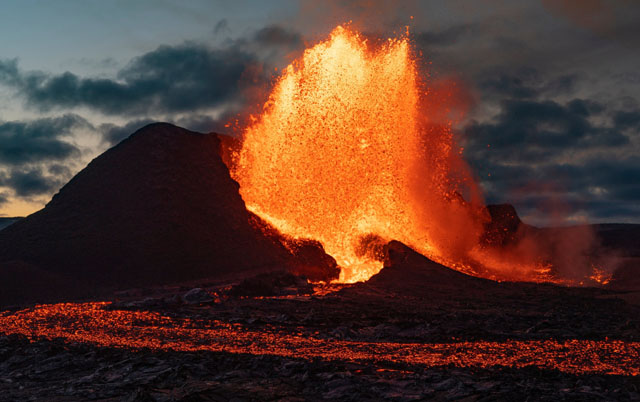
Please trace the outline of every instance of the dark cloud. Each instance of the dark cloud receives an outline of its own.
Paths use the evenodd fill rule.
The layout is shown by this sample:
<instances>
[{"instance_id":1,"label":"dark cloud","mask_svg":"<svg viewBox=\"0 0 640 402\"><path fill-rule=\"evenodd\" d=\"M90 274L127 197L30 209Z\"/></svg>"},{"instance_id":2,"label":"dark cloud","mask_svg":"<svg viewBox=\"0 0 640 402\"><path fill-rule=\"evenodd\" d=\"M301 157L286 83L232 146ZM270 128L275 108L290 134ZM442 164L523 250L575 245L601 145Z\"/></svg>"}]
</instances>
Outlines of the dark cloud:
<instances>
[{"instance_id":1,"label":"dark cloud","mask_svg":"<svg viewBox=\"0 0 640 402\"><path fill-rule=\"evenodd\" d=\"M97 60L83 57L77 60L77 63L91 68L97 68L102 69L115 68L118 66L118 62L112 57L108 57Z\"/></svg>"},{"instance_id":2,"label":"dark cloud","mask_svg":"<svg viewBox=\"0 0 640 402\"><path fill-rule=\"evenodd\" d=\"M542 4L550 11L565 18L569 21L604 38L617 41L634 49L640 48L640 27L637 22L640 17L640 6L635 0L592 0L588 1L580 0L543 0Z\"/></svg>"},{"instance_id":3,"label":"dark cloud","mask_svg":"<svg viewBox=\"0 0 640 402\"><path fill-rule=\"evenodd\" d=\"M115 78L82 77L70 72L55 75L37 71L22 72L16 59L0 61L0 84L15 88L20 96L24 97L28 106L43 111L66 108L86 107L106 114L127 115L191 112L221 106L244 103L243 95L245 87L266 84L271 76L265 75L263 66L302 46L303 40L300 34L277 25L270 25L254 32L243 38L227 41L226 45L215 49L200 43L188 42L175 46L163 45L154 50L131 60L128 65L118 71ZM215 32L221 33L229 29L226 20L222 20L216 25Z\"/></svg>"},{"instance_id":4,"label":"dark cloud","mask_svg":"<svg viewBox=\"0 0 640 402\"><path fill-rule=\"evenodd\" d=\"M4 193L5 192L0 192L0 207L9 202L8 194ZM2 216L1 214L0 216Z\"/></svg>"},{"instance_id":5,"label":"dark cloud","mask_svg":"<svg viewBox=\"0 0 640 402\"><path fill-rule=\"evenodd\" d=\"M245 79L249 81L256 78L246 76L259 70L251 69L260 63L254 55L237 48L211 49L201 44L187 43L177 46L162 46L133 60L117 73L117 79L79 77L71 72L55 75L38 72L20 72L15 60L0 62L0 82L17 88L20 95L25 97L28 105L43 111L61 108L87 107L107 114L121 114L126 115L146 113L193 111L203 108L214 107L235 99L240 93Z\"/></svg>"},{"instance_id":6,"label":"dark cloud","mask_svg":"<svg viewBox=\"0 0 640 402\"><path fill-rule=\"evenodd\" d=\"M614 120L615 124L622 129L633 128L640 131L640 110L636 110L634 111L622 111L615 114Z\"/></svg>"},{"instance_id":7,"label":"dark cloud","mask_svg":"<svg viewBox=\"0 0 640 402\"><path fill-rule=\"evenodd\" d=\"M260 46L266 46L289 47L294 48L303 44L303 37L298 33L278 25L271 25L258 30L253 36L253 41Z\"/></svg>"},{"instance_id":8,"label":"dark cloud","mask_svg":"<svg viewBox=\"0 0 640 402\"><path fill-rule=\"evenodd\" d=\"M563 105L553 101L539 101L510 99L502 102L501 112L493 121L486 123L471 122L465 129L465 137L470 143L471 158L486 159L496 155L504 160L528 161L533 162L555 157L565 152L591 146L608 147L616 147L629 143L629 138L621 133L622 126L597 126L590 122L589 117L602 112L603 106L595 102L577 99Z\"/></svg>"},{"instance_id":9,"label":"dark cloud","mask_svg":"<svg viewBox=\"0 0 640 402\"><path fill-rule=\"evenodd\" d=\"M605 106L597 102L589 100L581 99L574 99L567 104L569 111L578 115L581 115L586 117L599 114L605 110ZM616 127L620 128L618 124L616 122Z\"/></svg>"},{"instance_id":10,"label":"dark cloud","mask_svg":"<svg viewBox=\"0 0 640 402\"><path fill-rule=\"evenodd\" d=\"M9 175L0 180L0 184L13 190L18 197L31 197L50 193L58 189L62 184L60 178L53 176L44 176L40 170L36 169L30 169L26 170L18 169L13 169Z\"/></svg>"},{"instance_id":11,"label":"dark cloud","mask_svg":"<svg viewBox=\"0 0 640 402\"><path fill-rule=\"evenodd\" d=\"M492 69L478 74L476 78L478 88L485 99L509 99L513 98L518 99L533 99L542 97L549 98L558 95L568 95L576 91L580 78L577 73L556 75L546 74L535 68L527 67L507 71L502 68Z\"/></svg>"},{"instance_id":12,"label":"dark cloud","mask_svg":"<svg viewBox=\"0 0 640 402\"><path fill-rule=\"evenodd\" d=\"M580 79L581 74L577 73L571 73L569 74L563 74L556 77L552 79L542 88L542 92L547 95L563 95L570 94L574 92L578 89L578 83Z\"/></svg>"},{"instance_id":13,"label":"dark cloud","mask_svg":"<svg viewBox=\"0 0 640 402\"><path fill-rule=\"evenodd\" d=\"M494 93L500 96L505 96L511 98L532 98L537 96L539 92L537 89L526 85L523 79L514 75L504 74L500 74L484 81L479 84L480 88L485 91Z\"/></svg>"},{"instance_id":14,"label":"dark cloud","mask_svg":"<svg viewBox=\"0 0 640 402\"><path fill-rule=\"evenodd\" d=\"M19 84L20 80L20 72L18 68L18 63L17 59L13 59L9 60L0 60L0 83L4 83L7 85L15 85Z\"/></svg>"},{"instance_id":15,"label":"dark cloud","mask_svg":"<svg viewBox=\"0 0 640 402\"><path fill-rule=\"evenodd\" d=\"M280 25L268 25L244 37L229 41L229 46L236 48L243 49L261 63L264 68L265 74L268 72L269 76L262 77L265 84L269 82L271 77L270 73L274 70L274 67L283 68L293 58L302 52L304 43L304 38L299 32L286 28Z\"/></svg>"},{"instance_id":16,"label":"dark cloud","mask_svg":"<svg viewBox=\"0 0 640 402\"><path fill-rule=\"evenodd\" d=\"M608 199L614 199L620 201L640 200L640 155L627 158L623 158L593 159L586 162L579 174L575 176L578 180L582 182L582 187L593 186L606 189L609 195Z\"/></svg>"},{"instance_id":17,"label":"dark cloud","mask_svg":"<svg viewBox=\"0 0 640 402\"><path fill-rule=\"evenodd\" d=\"M80 150L73 145L65 141L63 137L72 135L73 130L80 128L94 129L85 119L75 115L68 114L60 117L42 118L28 121L0 122L0 167L4 167L0 172L0 186L11 190L14 196L20 198L30 198L35 196L48 195L59 188L71 175L71 170L63 163L80 155ZM0 204L8 202L8 193L2 192Z\"/></svg>"},{"instance_id":18,"label":"dark cloud","mask_svg":"<svg viewBox=\"0 0 640 402\"><path fill-rule=\"evenodd\" d=\"M486 192L487 202L491 203L512 202L523 215L529 215L534 223L549 224L547 219L559 210L565 215L582 214L601 220L607 218L623 220L638 216L640 209L640 157L634 156L626 157L620 155L612 157L591 157L577 162L553 162L540 164L528 162L518 163L512 161L506 162L497 157L483 162L479 171L483 172L481 179Z\"/></svg>"},{"instance_id":19,"label":"dark cloud","mask_svg":"<svg viewBox=\"0 0 640 402\"><path fill-rule=\"evenodd\" d=\"M489 203L513 202L522 214L538 224L558 224L547 219L551 216L557 216L557 207L567 217L574 215L585 215L600 220L608 218L625 221L638 215L640 195L640 157L630 156L631 136L638 133L640 111L615 111L606 105L587 99L576 99L566 102L535 99L542 91L531 97L515 97L512 90L499 104L500 110L494 118L484 122L471 121L465 128L463 137L466 158L478 173Z\"/></svg>"},{"instance_id":20,"label":"dark cloud","mask_svg":"<svg viewBox=\"0 0 640 402\"><path fill-rule=\"evenodd\" d=\"M47 169L50 175L52 175L62 177L71 177L72 173L71 169L64 165L54 163L48 166Z\"/></svg>"},{"instance_id":21,"label":"dark cloud","mask_svg":"<svg viewBox=\"0 0 640 402\"><path fill-rule=\"evenodd\" d=\"M614 203L623 203L640 199L640 157L635 156L627 157L618 156L614 158L598 158L592 157L580 162L550 164L533 167L521 177L536 177L540 180L545 180L549 183L555 183L555 190L588 200L594 201L599 200Z\"/></svg>"},{"instance_id":22,"label":"dark cloud","mask_svg":"<svg viewBox=\"0 0 640 402\"><path fill-rule=\"evenodd\" d=\"M456 25L439 30L421 31L414 34L413 37L417 45L426 48L427 51L432 47L447 47L458 43L463 37L463 36L477 32L476 26L470 25Z\"/></svg>"},{"instance_id":23,"label":"dark cloud","mask_svg":"<svg viewBox=\"0 0 640 402\"><path fill-rule=\"evenodd\" d=\"M231 32L228 21L227 19L220 19L216 24L213 30L213 34L218 35L227 34Z\"/></svg>"},{"instance_id":24,"label":"dark cloud","mask_svg":"<svg viewBox=\"0 0 640 402\"><path fill-rule=\"evenodd\" d=\"M73 145L61 139L62 136L69 135L73 129L81 127L90 127L89 123L79 116L70 114L59 117L49 118L42 118L30 121L0 122L0 163L7 165L21 165L27 163L57 160L63 160L78 154L79 150Z\"/></svg>"},{"instance_id":25,"label":"dark cloud","mask_svg":"<svg viewBox=\"0 0 640 402\"><path fill-rule=\"evenodd\" d=\"M137 119L129 122L122 126L111 124L105 124L99 127L99 129L102 133L103 138L106 143L110 145L115 145L129 136L139 129L156 121L145 117L144 119Z\"/></svg>"},{"instance_id":26,"label":"dark cloud","mask_svg":"<svg viewBox=\"0 0 640 402\"><path fill-rule=\"evenodd\" d=\"M603 221L610 222L635 222L637 221L636 217L640 215L640 207L637 203L602 201L595 201L581 204L579 207L579 211L583 212L593 219L596 219L601 222Z\"/></svg>"},{"instance_id":27,"label":"dark cloud","mask_svg":"<svg viewBox=\"0 0 640 402\"><path fill-rule=\"evenodd\" d=\"M518 212L528 223L541 226L552 226L562 224L583 222L582 217L588 217L589 221L607 222L611 223L616 222L623 223L635 218L640 212L640 207L631 203L605 199L601 200L593 199L587 196L574 196L564 194L553 197L549 195L522 197L514 203ZM571 217L579 217L573 221Z\"/></svg>"},{"instance_id":28,"label":"dark cloud","mask_svg":"<svg viewBox=\"0 0 640 402\"><path fill-rule=\"evenodd\" d=\"M236 115L232 112L221 115L217 119L207 115L193 115L181 118L174 121L174 124L181 126L193 131L205 133L209 133L212 132L224 134L229 133Z\"/></svg>"}]
</instances>

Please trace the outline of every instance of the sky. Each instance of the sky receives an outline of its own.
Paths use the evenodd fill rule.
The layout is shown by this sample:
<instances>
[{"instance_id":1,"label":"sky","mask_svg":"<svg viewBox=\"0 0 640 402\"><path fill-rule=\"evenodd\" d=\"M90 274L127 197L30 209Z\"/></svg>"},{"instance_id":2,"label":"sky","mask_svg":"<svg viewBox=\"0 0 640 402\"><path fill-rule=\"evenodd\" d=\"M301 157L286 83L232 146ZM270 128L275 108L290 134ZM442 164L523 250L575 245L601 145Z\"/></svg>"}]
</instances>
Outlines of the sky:
<instances>
[{"instance_id":1,"label":"sky","mask_svg":"<svg viewBox=\"0 0 640 402\"><path fill-rule=\"evenodd\" d=\"M95 157L150 121L169 121L196 131L224 133L229 119L253 106L273 81L276 67L283 68L308 45L324 38L336 25L350 21L353 27L373 37L389 37L409 26L415 48L422 53L425 77L431 82L455 82L464 106L456 117L454 131L489 203L513 203L526 222L541 225L592 222L640 222L640 24L640 2L632 0L450 1L419 1L331 0L322 2L285 0L261 1L179 1L59 0L52 2L30 0L6 1L0 5L0 216L24 216L42 208L67 181Z\"/></svg>"}]
</instances>

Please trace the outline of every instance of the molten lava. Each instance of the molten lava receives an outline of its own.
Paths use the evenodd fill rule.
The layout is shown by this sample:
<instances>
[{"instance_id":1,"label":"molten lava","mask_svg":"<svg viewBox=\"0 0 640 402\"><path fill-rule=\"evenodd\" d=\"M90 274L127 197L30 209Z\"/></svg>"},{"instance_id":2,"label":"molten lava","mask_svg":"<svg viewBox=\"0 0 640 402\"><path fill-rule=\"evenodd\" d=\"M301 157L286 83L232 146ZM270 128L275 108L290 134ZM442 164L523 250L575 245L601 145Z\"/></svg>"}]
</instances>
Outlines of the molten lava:
<instances>
[{"instance_id":1,"label":"molten lava","mask_svg":"<svg viewBox=\"0 0 640 402\"><path fill-rule=\"evenodd\" d=\"M109 303L94 302L41 305L18 311L0 311L0 334L21 334L33 340L52 339L117 348L186 351L208 351L265 356L270 355L312 360L381 362L404 363L427 367L486 367L501 366L518 368L531 366L577 374L591 374L640 375L640 343L615 340L596 341L590 340L551 340L494 342L480 341L433 343L359 342L310 337L298 332L299 328L293 328L293 333L270 325L259 329L241 324L203 318L179 318L148 311L107 310Z\"/></svg>"},{"instance_id":2,"label":"molten lava","mask_svg":"<svg viewBox=\"0 0 640 402\"><path fill-rule=\"evenodd\" d=\"M346 28L338 26L328 39L306 50L301 58L288 66L275 86L260 118L247 128L234 173L248 208L265 218L282 232L291 236L318 239L342 267L341 282L353 282L367 279L381 269L382 265L366 248L372 237L381 241L396 239L439 261L460 267L468 251L476 244L482 224L459 194L478 196L470 176L466 176L459 150L453 142L449 126L430 121L429 110L423 110L429 95L420 81L408 37L388 40L378 46L370 45L366 39Z\"/></svg>"}]
</instances>

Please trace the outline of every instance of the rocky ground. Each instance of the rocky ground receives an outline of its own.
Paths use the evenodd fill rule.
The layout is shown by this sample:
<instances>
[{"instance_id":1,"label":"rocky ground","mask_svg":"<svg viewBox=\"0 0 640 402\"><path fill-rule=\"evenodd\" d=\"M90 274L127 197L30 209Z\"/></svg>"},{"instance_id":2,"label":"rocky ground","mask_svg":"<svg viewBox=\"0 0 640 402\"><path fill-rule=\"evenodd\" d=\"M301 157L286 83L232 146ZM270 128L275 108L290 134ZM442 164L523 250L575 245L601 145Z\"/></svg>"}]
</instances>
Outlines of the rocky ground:
<instances>
[{"instance_id":1,"label":"rocky ground","mask_svg":"<svg viewBox=\"0 0 640 402\"><path fill-rule=\"evenodd\" d=\"M500 365L471 366L455 360L456 348L442 350L442 364L413 364L411 360L395 361L370 351L367 359L355 359L351 356L324 358L304 356L303 348L286 356L281 354L167 350L148 348L107 347L65 339L35 337L31 343L25 335L0 336L0 400L74 401L79 400L134 401L321 400L452 400L476 401L495 400L640 400L640 377L593 372L579 373L533 365L520 367ZM115 295L113 303L103 306L106 311L154 312L175 322L189 322L190 327L204 329L223 322L253 333L269 332L325 341L343 346L361 342L371 346L393 341L395 345L457 342L567 340L618 340L635 346L640 339L640 308L619 298L619 293L598 289L574 289L550 285L481 283L474 286L478 290L452 293L449 285L435 284L417 293L390 285L394 283L388 272L385 280L341 287L313 287L304 280L286 273L264 276L231 285L220 286L203 283L201 288L164 288L151 291L133 290ZM262 350L269 350L268 341L259 340ZM638 371L640 366L633 362L628 366Z\"/></svg>"},{"instance_id":2,"label":"rocky ground","mask_svg":"<svg viewBox=\"0 0 640 402\"><path fill-rule=\"evenodd\" d=\"M0 337L0 399L10 401L40 400L45 401L72 401L91 400L114 401L160 401L341 400L458 400L471 401L512 400L516 401L535 400L559 401L564 400L640 400L640 380L636 377L601 375L573 375L533 367L520 369L500 367L485 369L449 367L425 367L402 364L312 360L278 357L201 352L193 353L143 350L139 351L97 347L79 344L72 345L58 340L46 340L30 343L23 336Z\"/></svg>"}]
</instances>

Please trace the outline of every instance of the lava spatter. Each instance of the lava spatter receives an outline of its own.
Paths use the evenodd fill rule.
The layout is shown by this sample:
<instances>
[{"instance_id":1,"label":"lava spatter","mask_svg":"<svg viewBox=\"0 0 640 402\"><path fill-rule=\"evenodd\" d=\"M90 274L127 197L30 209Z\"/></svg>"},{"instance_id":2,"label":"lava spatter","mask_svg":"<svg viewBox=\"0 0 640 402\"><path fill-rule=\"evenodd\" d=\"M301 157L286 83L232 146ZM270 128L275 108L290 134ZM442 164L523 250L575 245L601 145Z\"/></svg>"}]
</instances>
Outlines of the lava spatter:
<instances>
[{"instance_id":1,"label":"lava spatter","mask_svg":"<svg viewBox=\"0 0 640 402\"><path fill-rule=\"evenodd\" d=\"M373 234L383 239L400 240L432 258L462 267L466 252L477 244L481 224L470 208L456 196L470 189L459 189L472 183L471 177L452 178L463 170L459 149L454 143L449 126L430 122L429 110L424 109L428 93L420 79L408 36L388 40L376 46L359 34L339 25L328 39L306 50L302 57L287 67L273 89L262 114L245 130L243 147L238 156L234 174L248 208L262 216L284 233L293 237L307 237L319 240L342 267L340 282L353 282L367 279L382 268L382 263L358 251L361 239Z\"/></svg>"}]
</instances>

